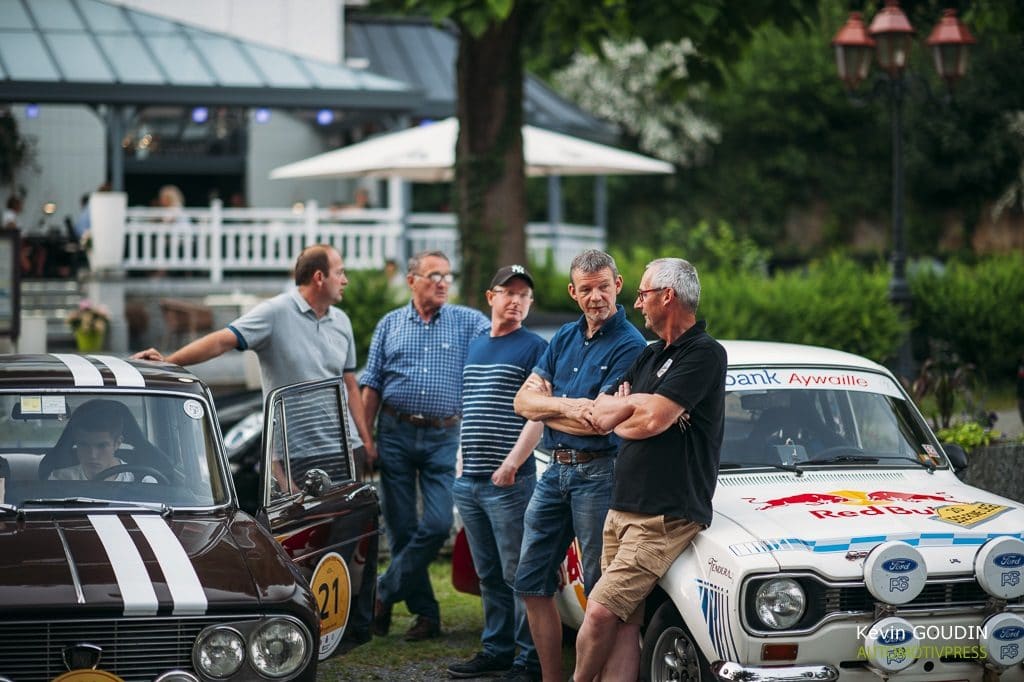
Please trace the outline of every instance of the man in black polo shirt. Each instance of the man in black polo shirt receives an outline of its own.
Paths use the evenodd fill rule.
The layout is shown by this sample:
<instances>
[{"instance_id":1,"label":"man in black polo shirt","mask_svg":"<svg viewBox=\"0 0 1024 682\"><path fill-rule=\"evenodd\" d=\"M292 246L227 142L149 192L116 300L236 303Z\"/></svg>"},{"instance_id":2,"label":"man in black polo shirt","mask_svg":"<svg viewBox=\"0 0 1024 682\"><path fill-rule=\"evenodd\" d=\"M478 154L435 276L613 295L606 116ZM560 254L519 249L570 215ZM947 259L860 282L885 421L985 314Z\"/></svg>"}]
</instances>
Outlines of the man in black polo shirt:
<instances>
[{"instance_id":1,"label":"man in black polo shirt","mask_svg":"<svg viewBox=\"0 0 1024 682\"><path fill-rule=\"evenodd\" d=\"M637 679L639 667L639 632L645 599L675 559L712 519L711 500L715 489L724 423L724 389L727 360L724 348L705 332L706 322L695 319L701 289L695 268L685 260L665 257L647 265L634 306L642 311L646 324L661 340L648 346L631 367L614 393L598 396L588 418L600 432L614 431L622 440L616 466L611 506L605 522L601 577L589 596L584 622L577 637L576 682L587 682L597 679Z\"/></svg>"}]
</instances>

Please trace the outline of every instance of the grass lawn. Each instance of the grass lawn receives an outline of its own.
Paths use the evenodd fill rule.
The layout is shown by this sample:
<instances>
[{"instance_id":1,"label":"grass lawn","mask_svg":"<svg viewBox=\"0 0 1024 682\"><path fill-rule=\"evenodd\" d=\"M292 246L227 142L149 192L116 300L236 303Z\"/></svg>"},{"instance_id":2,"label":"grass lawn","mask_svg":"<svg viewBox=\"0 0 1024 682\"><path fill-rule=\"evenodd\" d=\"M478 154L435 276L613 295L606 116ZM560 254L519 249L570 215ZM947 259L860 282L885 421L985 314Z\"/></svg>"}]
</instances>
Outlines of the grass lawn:
<instances>
[{"instance_id":1,"label":"grass lawn","mask_svg":"<svg viewBox=\"0 0 1024 682\"><path fill-rule=\"evenodd\" d=\"M391 632L386 638L375 637L370 642L320 664L318 679L324 682L339 680L448 680L447 666L456 661L470 658L480 647L480 635L482 631L482 610L479 597L456 592L451 583L451 565L449 560L443 559L435 562L431 567L431 580L442 613L442 635L435 639L412 643L403 641L403 635L413 620L404 604L395 604ZM566 676L572 669L572 647L567 646L563 648ZM379 570L383 572L387 565L382 565Z\"/></svg>"}]
</instances>

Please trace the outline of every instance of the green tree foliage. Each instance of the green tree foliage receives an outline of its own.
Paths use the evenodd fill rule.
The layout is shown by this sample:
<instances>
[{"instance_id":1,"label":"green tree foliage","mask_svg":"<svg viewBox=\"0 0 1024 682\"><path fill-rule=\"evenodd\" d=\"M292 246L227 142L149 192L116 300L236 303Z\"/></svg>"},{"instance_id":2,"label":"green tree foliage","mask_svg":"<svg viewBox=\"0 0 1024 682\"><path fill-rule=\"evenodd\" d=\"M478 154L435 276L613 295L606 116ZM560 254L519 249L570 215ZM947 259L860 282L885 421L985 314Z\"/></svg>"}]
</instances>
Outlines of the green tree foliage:
<instances>
[{"instance_id":1,"label":"green tree foliage","mask_svg":"<svg viewBox=\"0 0 1024 682\"><path fill-rule=\"evenodd\" d=\"M392 293L388 286L387 277L383 271L371 270L356 271L350 270L346 273L350 282L346 288L344 299L338 306L347 313L352 323L359 367L366 363L368 350L376 324L386 313L397 307L392 297Z\"/></svg>"},{"instance_id":2,"label":"green tree foliage","mask_svg":"<svg viewBox=\"0 0 1024 682\"><path fill-rule=\"evenodd\" d=\"M438 21L450 21L460 35L456 69L457 115L461 128L456 147L455 200L463 253L465 288L469 304L477 304L487 278L499 262L525 261L525 188L521 138L524 47L543 45L565 54L579 47L598 51L603 38L639 38L651 45L688 38L702 57L688 67L697 79L713 80L720 74L723 63L737 56L757 25L772 22L782 25L800 20L811 0L705 0L685 4L629 0L606 0L601 3L572 0L552 2L538 0L381 0L381 5L412 13L426 13ZM669 70L658 85L668 91L680 85Z\"/></svg>"},{"instance_id":3,"label":"green tree foliage","mask_svg":"<svg viewBox=\"0 0 1024 682\"><path fill-rule=\"evenodd\" d=\"M850 96L838 80L830 41L852 8L866 11L869 21L878 5L827 0L808 13L805 21L782 29L770 24L756 27L731 68L723 71L722 86L707 90L695 86L692 78L679 80L686 88L644 90L644 126L664 125L680 116L676 96L683 97L682 109L717 132L719 139L704 138L700 156L674 155L680 168L675 178L643 177L609 179L610 239L654 243L670 217L689 223L722 218L784 259L812 257L830 248L857 246L879 254L887 252L891 205L891 133L886 82L878 70ZM1019 68L1024 3L974 2L963 15L977 38L968 73L949 97L934 72L927 48L922 45L945 5L937 0L905 0L902 5L919 33L910 61L904 110L905 214L910 254L934 254L941 234L950 223L962 222L968 233L994 201L1018 211L1024 208L1024 138L1019 120L1024 107L1024 71ZM629 100L636 76L613 58L587 72L590 56L579 55L553 79L569 94L585 93L591 81L598 83L605 101ZM858 240L865 224L871 225L882 239ZM627 64L644 62L641 56L631 54ZM645 151L663 155L670 146ZM699 61L687 54L686 65Z\"/></svg>"},{"instance_id":4,"label":"green tree foliage","mask_svg":"<svg viewBox=\"0 0 1024 682\"><path fill-rule=\"evenodd\" d=\"M831 347L866 356L882 363L895 353L904 325L888 297L888 275L885 271L867 269L844 257L834 255L812 263L805 270L777 273L772 277L750 274L709 273L702 278L703 312L720 338L739 338L799 343Z\"/></svg>"},{"instance_id":5,"label":"green tree foliage","mask_svg":"<svg viewBox=\"0 0 1024 682\"><path fill-rule=\"evenodd\" d=\"M612 250L626 285L620 300L629 310L631 319L639 328L643 326L642 316L631 308L636 287L647 264L658 257L684 253L698 268L702 285L702 295L699 316L708 319L710 331L720 338L765 340L826 346L866 356L880 362L893 357L906 326L888 297L888 273L885 269L867 268L844 256L833 254L802 269L768 275L764 263L765 252L748 239L737 239L729 225L720 224L714 229L704 223L689 231L689 242L657 252L645 246L637 246L628 251Z\"/></svg>"},{"instance_id":6,"label":"green tree foliage","mask_svg":"<svg viewBox=\"0 0 1024 682\"><path fill-rule=\"evenodd\" d=\"M941 269L924 269L911 274L910 283L914 301L912 312L915 329L921 339L942 341L965 362L973 364L984 381L1007 380L1013 376L1024 344L1024 316L1021 312L1024 301L1024 254L1011 254L1004 256L986 258L974 265L955 261ZM917 349L919 358L927 354L927 350Z\"/></svg>"}]
</instances>

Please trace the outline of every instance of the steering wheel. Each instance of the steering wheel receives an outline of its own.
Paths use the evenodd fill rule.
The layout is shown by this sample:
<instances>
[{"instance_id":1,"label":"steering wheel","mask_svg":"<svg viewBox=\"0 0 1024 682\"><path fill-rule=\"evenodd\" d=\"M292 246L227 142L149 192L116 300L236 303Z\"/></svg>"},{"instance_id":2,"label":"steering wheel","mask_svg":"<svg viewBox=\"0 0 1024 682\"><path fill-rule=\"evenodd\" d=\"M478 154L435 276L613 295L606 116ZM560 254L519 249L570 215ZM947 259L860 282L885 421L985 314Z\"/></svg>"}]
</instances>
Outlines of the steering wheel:
<instances>
[{"instance_id":1,"label":"steering wheel","mask_svg":"<svg viewBox=\"0 0 1024 682\"><path fill-rule=\"evenodd\" d=\"M822 459L826 459L841 454L860 455L864 455L864 450L856 446L843 444L828 447L814 454L813 460Z\"/></svg>"},{"instance_id":2,"label":"steering wheel","mask_svg":"<svg viewBox=\"0 0 1024 682\"><path fill-rule=\"evenodd\" d=\"M160 471L152 467L142 465L125 463L112 466L100 472L95 476L94 480L104 480L126 472L137 474L136 479L139 480L145 476L151 476L158 482L164 485L170 485L168 478Z\"/></svg>"}]
</instances>

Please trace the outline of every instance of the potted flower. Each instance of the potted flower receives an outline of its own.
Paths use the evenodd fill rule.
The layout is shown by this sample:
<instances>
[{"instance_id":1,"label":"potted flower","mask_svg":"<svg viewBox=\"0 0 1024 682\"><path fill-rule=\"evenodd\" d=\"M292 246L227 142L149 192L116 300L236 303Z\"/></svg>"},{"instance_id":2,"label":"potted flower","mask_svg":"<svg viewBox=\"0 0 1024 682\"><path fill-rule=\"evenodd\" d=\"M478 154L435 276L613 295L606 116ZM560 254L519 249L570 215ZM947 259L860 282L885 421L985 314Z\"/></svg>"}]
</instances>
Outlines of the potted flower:
<instances>
[{"instance_id":1,"label":"potted flower","mask_svg":"<svg viewBox=\"0 0 1024 682\"><path fill-rule=\"evenodd\" d=\"M96 352L103 348L105 337L109 324L109 310L103 304L95 304L86 299L80 302L78 308L69 314L67 321L74 333L78 350L82 352Z\"/></svg>"}]
</instances>

